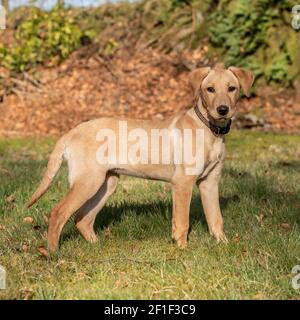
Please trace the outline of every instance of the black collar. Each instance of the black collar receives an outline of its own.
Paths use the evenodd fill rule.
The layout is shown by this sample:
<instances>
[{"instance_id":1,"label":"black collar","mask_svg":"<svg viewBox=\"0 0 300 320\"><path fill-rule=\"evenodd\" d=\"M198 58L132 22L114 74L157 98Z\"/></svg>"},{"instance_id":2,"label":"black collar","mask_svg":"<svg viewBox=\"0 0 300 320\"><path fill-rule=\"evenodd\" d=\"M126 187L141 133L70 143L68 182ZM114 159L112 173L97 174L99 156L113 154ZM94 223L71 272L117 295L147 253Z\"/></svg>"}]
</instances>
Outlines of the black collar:
<instances>
[{"instance_id":1,"label":"black collar","mask_svg":"<svg viewBox=\"0 0 300 320\"><path fill-rule=\"evenodd\" d=\"M225 127L220 127L213 124L205 118L203 114L200 111L197 105L194 108L194 110L199 119L210 129L215 136L223 135L227 134L230 130L232 120L230 119Z\"/></svg>"}]
</instances>

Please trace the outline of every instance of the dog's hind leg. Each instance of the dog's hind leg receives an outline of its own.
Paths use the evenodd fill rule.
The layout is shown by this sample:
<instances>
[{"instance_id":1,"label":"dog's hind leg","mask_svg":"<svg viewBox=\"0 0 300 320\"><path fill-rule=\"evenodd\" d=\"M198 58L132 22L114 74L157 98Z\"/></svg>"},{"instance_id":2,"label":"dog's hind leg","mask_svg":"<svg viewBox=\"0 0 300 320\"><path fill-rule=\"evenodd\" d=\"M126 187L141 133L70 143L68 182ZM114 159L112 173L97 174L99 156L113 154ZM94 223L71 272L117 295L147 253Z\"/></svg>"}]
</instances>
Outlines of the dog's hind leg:
<instances>
[{"instance_id":1,"label":"dog's hind leg","mask_svg":"<svg viewBox=\"0 0 300 320\"><path fill-rule=\"evenodd\" d=\"M49 221L48 238L48 245L50 251L54 251L58 249L60 235L64 225L74 212L81 208L86 202L96 194L100 187L104 182L106 178L106 172L96 171L88 172L82 172L73 182L71 188L65 198L60 201L57 205L52 211Z\"/></svg>"},{"instance_id":2,"label":"dog's hind leg","mask_svg":"<svg viewBox=\"0 0 300 320\"><path fill-rule=\"evenodd\" d=\"M115 174L108 173L104 182L96 194L81 207L77 212L75 219L76 226L83 237L88 241L94 243L98 240L94 230L94 223L97 215L103 207L108 199L114 192L116 188L118 181L119 176Z\"/></svg>"}]
</instances>

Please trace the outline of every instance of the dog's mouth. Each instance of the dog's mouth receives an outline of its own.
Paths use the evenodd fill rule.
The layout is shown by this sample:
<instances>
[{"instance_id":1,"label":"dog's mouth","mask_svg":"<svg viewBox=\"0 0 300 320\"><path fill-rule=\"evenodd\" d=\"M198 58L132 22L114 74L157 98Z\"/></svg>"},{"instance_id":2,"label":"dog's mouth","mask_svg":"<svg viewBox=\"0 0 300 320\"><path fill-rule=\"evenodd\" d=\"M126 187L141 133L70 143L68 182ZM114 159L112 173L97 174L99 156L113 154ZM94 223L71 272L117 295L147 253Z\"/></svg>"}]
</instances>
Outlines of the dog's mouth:
<instances>
[{"instance_id":1,"label":"dog's mouth","mask_svg":"<svg viewBox=\"0 0 300 320\"><path fill-rule=\"evenodd\" d=\"M226 126L227 124L231 119L234 115L234 114L231 109L230 109L228 113L226 115L222 115L218 114L215 110L207 110L208 117L209 121L210 121L214 124L218 125L222 127L222 126Z\"/></svg>"},{"instance_id":2,"label":"dog's mouth","mask_svg":"<svg viewBox=\"0 0 300 320\"><path fill-rule=\"evenodd\" d=\"M222 122L226 122L232 117L230 117L227 115L222 116L218 115L214 115L216 116L210 114L211 119L215 121Z\"/></svg>"},{"instance_id":3,"label":"dog's mouth","mask_svg":"<svg viewBox=\"0 0 300 320\"><path fill-rule=\"evenodd\" d=\"M225 115L219 115L218 113L216 118L215 116L215 120L222 123L225 122L223 123L227 122L234 117L235 113L235 110L230 109L228 113Z\"/></svg>"},{"instance_id":4,"label":"dog's mouth","mask_svg":"<svg viewBox=\"0 0 300 320\"><path fill-rule=\"evenodd\" d=\"M222 124L225 124L232 118L228 117L221 117L217 119L218 122Z\"/></svg>"},{"instance_id":5,"label":"dog's mouth","mask_svg":"<svg viewBox=\"0 0 300 320\"><path fill-rule=\"evenodd\" d=\"M224 121L225 123L226 117L227 116L221 116L217 114L213 113L215 112L209 112L208 110L207 114L208 116L208 120L214 123L215 122L219 122Z\"/></svg>"},{"instance_id":6,"label":"dog's mouth","mask_svg":"<svg viewBox=\"0 0 300 320\"><path fill-rule=\"evenodd\" d=\"M209 118L211 123L216 126L222 127L226 127L227 126L229 121L230 121L231 117L227 116L229 115L223 116L219 116L221 115L215 116L214 116L210 114L209 113Z\"/></svg>"}]
</instances>

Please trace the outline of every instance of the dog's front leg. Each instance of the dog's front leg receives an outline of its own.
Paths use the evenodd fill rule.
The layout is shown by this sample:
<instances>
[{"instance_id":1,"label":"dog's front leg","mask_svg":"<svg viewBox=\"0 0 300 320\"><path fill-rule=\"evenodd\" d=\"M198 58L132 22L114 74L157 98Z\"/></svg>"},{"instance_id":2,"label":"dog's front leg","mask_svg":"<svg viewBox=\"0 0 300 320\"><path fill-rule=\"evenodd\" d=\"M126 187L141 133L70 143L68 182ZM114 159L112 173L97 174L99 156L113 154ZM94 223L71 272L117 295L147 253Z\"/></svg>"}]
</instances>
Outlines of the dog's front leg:
<instances>
[{"instance_id":1,"label":"dog's front leg","mask_svg":"<svg viewBox=\"0 0 300 320\"><path fill-rule=\"evenodd\" d=\"M192 194L193 185L193 181L187 180L189 181L182 180L178 183L173 183L172 192L173 203L172 222L172 238L177 244L181 248L185 248L187 245L187 238L189 226L189 216L190 206Z\"/></svg>"},{"instance_id":2,"label":"dog's front leg","mask_svg":"<svg viewBox=\"0 0 300 320\"><path fill-rule=\"evenodd\" d=\"M204 180L200 181L199 186L200 193L203 207L209 230L210 234L216 238L217 242L228 242L228 241L224 233L223 226L223 220L220 208L219 201L219 190L218 186L220 178L221 169L222 167L220 163Z\"/></svg>"}]
</instances>

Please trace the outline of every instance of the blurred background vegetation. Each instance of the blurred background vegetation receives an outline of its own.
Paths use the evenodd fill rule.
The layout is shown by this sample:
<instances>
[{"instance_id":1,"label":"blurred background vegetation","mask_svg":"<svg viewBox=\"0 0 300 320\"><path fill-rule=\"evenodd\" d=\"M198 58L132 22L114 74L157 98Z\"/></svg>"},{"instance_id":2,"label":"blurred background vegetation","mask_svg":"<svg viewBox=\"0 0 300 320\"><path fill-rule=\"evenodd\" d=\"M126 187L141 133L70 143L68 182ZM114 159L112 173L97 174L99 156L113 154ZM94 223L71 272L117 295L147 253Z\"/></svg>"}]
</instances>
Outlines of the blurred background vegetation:
<instances>
[{"instance_id":1,"label":"blurred background vegetation","mask_svg":"<svg viewBox=\"0 0 300 320\"><path fill-rule=\"evenodd\" d=\"M258 83L294 87L300 82L300 33L292 28L291 23L292 18L291 9L296 3L289 0L276 1L271 0L145 0L126 3L105 4L97 7L81 8L67 7L61 0L50 10L43 10L34 6L21 7L8 11L8 29L4 32L0 32L0 65L16 73L27 71L41 64L52 65L59 64L75 50L88 44L97 44L97 50L105 55L113 55L122 45L135 46L139 48L154 47L166 52L194 49L207 44L209 56L216 56L228 66L232 65L249 67L255 71ZM9 0L1 3L7 7Z\"/></svg>"}]
</instances>

